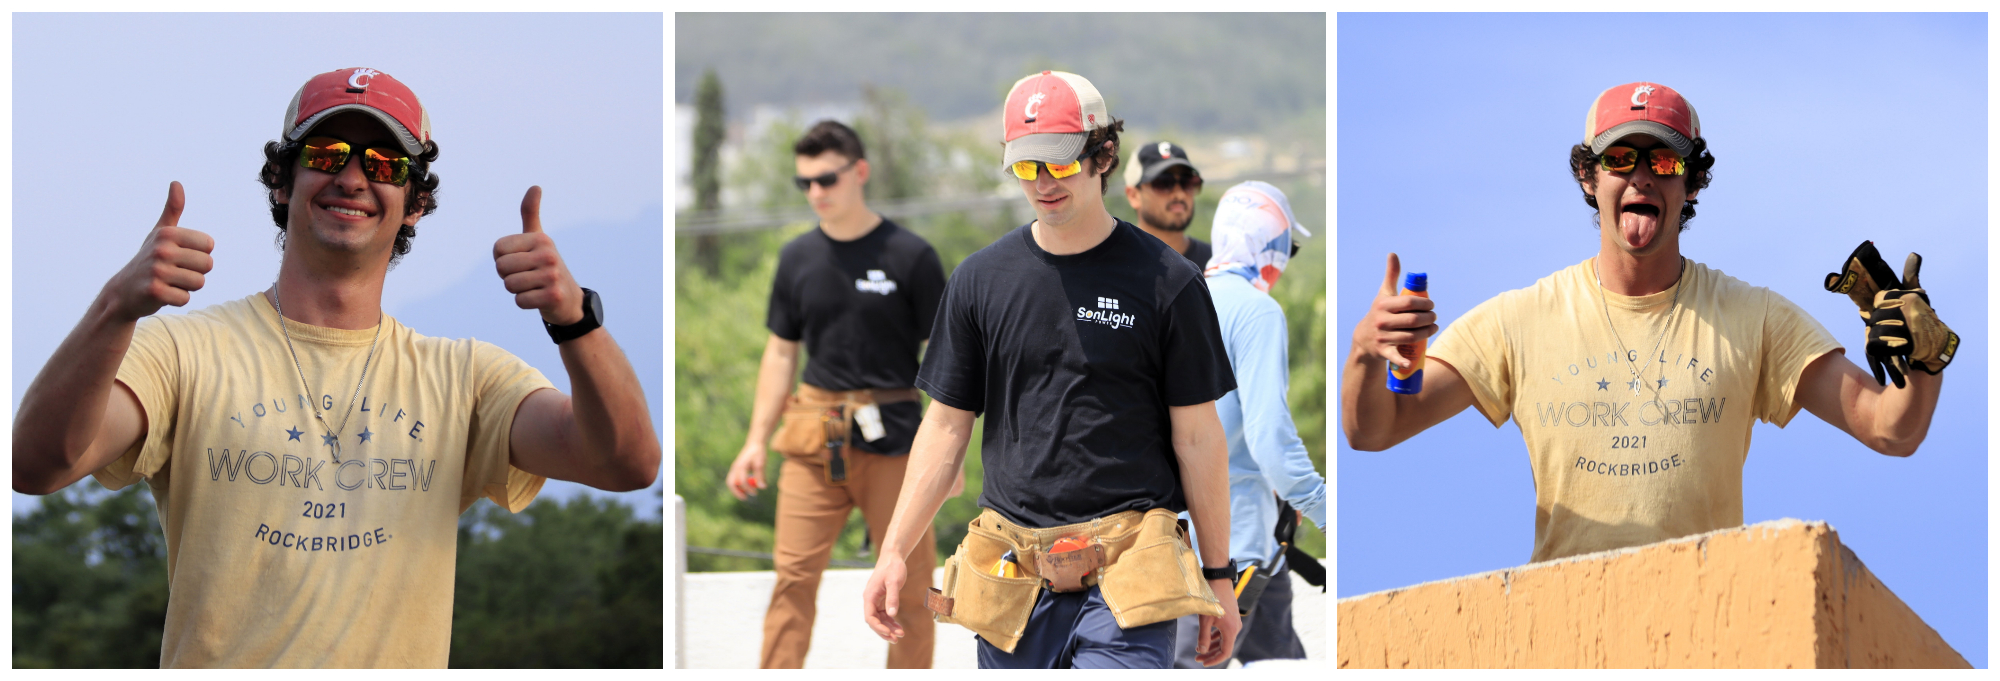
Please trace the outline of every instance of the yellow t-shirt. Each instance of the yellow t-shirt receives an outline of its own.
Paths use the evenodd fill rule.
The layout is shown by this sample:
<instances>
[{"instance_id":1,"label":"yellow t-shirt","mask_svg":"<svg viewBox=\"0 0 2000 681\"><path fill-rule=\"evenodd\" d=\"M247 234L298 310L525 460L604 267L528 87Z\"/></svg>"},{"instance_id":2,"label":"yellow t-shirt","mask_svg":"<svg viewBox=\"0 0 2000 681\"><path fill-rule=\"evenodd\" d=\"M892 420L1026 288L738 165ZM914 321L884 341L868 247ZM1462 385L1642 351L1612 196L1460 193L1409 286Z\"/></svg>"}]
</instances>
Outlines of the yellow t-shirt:
<instances>
[{"instance_id":1,"label":"yellow t-shirt","mask_svg":"<svg viewBox=\"0 0 2000 681\"><path fill-rule=\"evenodd\" d=\"M340 330L287 322L292 344L314 395L307 396L275 311L261 293L187 314L148 317L140 322L116 378L135 392L149 424L141 443L93 475L112 490L146 477L154 494L167 541L170 594L160 660L162 667L445 667L448 661L454 587L457 517L482 495L515 512L531 502L545 480L509 464L509 435L515 409L529 393L552 386L536 369L488 342L424 337L384 315L380 339L343 433L337 462L307 401L317 401L329 426L340 428L376 330Z\"/></svg>"},{"instance_id":2,"label":"yellow t-shirt","mask_svg":"<svg viewBox=\"0 0 2000 681\"><path fill-rule=\"evenodd\" d=\"M1542 279L1529 288L1508 291L1478 305L1443 331L1426 353L1456 369L1472 389L1475 405L1497 428L1513 417L1527 444L1536 491L1534 562L1638 545L1742 524L1742 472L1755 418L1783 427L1800 410L1793 394L1804 368L1817 357L1842 347L1825 328L1784 297L1691 261L1675 288L1642 297L1622 296L1599 288L1592 258Z\"/></svg>"}]
</instances>

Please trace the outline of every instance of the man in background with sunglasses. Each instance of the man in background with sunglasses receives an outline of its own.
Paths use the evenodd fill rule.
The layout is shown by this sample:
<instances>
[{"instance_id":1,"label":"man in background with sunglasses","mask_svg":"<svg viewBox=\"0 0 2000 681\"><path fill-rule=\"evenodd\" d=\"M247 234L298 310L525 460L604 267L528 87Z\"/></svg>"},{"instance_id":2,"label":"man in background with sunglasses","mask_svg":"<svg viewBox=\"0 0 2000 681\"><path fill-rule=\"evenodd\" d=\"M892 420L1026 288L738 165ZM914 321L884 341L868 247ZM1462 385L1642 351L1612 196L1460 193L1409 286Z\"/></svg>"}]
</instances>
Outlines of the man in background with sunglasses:
<instances>
[{"instance_id":1,"label":"man in background with sunglasses","mask_svg":"<svg viewBox=\"0 0 2000 681\"><path fill-rule=\"evenodd\" d=\"M1386 365L1407 366L1397 347L1437 333L1431 300L1397 294L1398 259L1392 252L1381 290L1356 330L1342 383L1342 428L1355 450L1382 451L1473 405L1497 428L1511 417L1521 429L1530 456L1537 497L1533 562L1645 544L1743 524L1742 474L1754 420L1785 426L1801 407L1886 456L1910 456L1925 437L1938 399L1941 363L1889 389L1848 360L1832 334L1788 299L1683 257L1679 241L1714 162L1693 107L1678 92L1654 82L1616 86L1600 94L1587 111L1584 141L1571 149L1570 164L1586 203L1598 211L1599 249L1595 256L1522 289L1506 292L1473 308L1429 347L1420 393L1399 395L1384 388Z\"/></svg>"},{"instance_id":2,"label":"man in background with sunglasses","mask_svg":"<svg viewBox=\"0 0 2000 681\"><path fill-rule=\"evenodd\" d=\"M1194 198L1200 193L1203 183L1200 173L1189 161L1185 148L1165 141L1144 144L1134 151L1124 177L1126 199L1137 214L1139 228L1166 243L1200 268L1206 268L1212 253L1211 245L1185 234L1195 216Z\"/></svg>"},{"instance_id":3,"label":"man in background with sunglasses","mask_svg":"<svg viewBox=\"0 0 2000 681\"><path fill-rule=\"evenodd\" d=\"M1075 74L1045 71L1018 80L1004 104L1004 165L1036 212L1036 219L963 260L948 283L917 384L933 398L911 454L910 474L863 597L864 617L879 636L895 643L932 611L979 634L978 655L981 668L1166 668L1172 664L1176 617L1199 613L1203 662L1227 660L1240 623L1230 585L1227 452L1214 402L1234 387L1212 303L1198 269L1157 240L1106 211L1103 195L1119 162L1118 133L1123 129L1091 82ZM908 581L923 581L932 563L913 557L961 467L976 416L984 421L982 512L947 568L947 590L924 602L906 596ZM1202 536L1217 538L1196 556L1175 536L1174 512L1189 511ZM1125 550L1138 536L1150 550Z\"/></svg>"},{"instance_id":4,"label":"man in background with sunglasses","mask_svg":"<svg viewBox=\"0 0 2000 681\"><path fill-rule=\"evenodd\" d=\"M212 266L210 237L178 224L185 200L179 182L172 183L163 214L134 259L115 275L29 388L15 424L14 489L46 495L91 474L111 490L145 479L156 499L168 549L169 597L160 660L162 667L444 667L448 661L459 514L481 497L518 513L551 477L616 491L642 489L656 478L660 452L637 376L605 327L596 293L578 286L539 223L540 188L530 188L521 206L522 229L495 242L496 269L520 308L538 310L569 374L575 397L560 394L536 369L490 343L421 336L381 311L386 272L409 250L419 219L435 210L438 179L428 167L438 154L427 113L410 89L384 72L359 67L315 75L290 100L279 140L267 144L261 176L283 253L277 280L268 290L182 315L153 316L163 305L185 306Z\"/></svg>"},{"instance_id":5,"label":"man in background with sunglasses","mask_svg":"<svg viewBox=\"0 0 2000 681\"><path fill-rule=\"evenodd\" d=\"M739 501L764 488L767 442L783 454L776 507L774 553L776 584L766 613L760 667L801 668L809 648L821 575L853 509L859 508L873 537L885 532L902 485L910 447L922 417L914 384L923 343L928 336L946 282L938 256L926 240L869 210L863 192L871 171L861 141L850 127L829 119L815 124L795 144L796 183L820 219L817 227L788 242L780 252L767 314L769 336L761 361L747 438L725 481ZM888 668L930 668L933 660L932 622L913 623L911 637L888 651ZM927 567L935 563L934 534L926 530L911 559ZM928 569L906 585L903 596L919 603L930 584ZM793 382L802 343L809 355L795 394Z\"/></svg>"}]
</instances>

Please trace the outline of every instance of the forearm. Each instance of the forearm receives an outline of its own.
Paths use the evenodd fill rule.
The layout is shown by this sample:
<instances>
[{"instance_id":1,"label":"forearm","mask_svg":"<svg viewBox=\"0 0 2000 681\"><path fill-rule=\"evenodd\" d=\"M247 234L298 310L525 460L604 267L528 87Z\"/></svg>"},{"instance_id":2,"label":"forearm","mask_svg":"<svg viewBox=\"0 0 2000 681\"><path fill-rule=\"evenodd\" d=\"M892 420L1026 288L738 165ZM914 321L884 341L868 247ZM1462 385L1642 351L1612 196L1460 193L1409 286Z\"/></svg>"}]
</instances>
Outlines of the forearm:
<instances>
[{"instance_id":1,"label":"forearm","mask_svg":"<svg viewBox=\"0 0 2000 681\"><path fill-rule=\"evenodd\" d=\"M1933 375L1914 370L1907 375L1907 388L1884 387L1875 395L1872 424L1876 442L1870 443L1873 448L1883 453L1898 456L1912 455L1927 435L1941 390L1942 375Z\"/></svg>"},{"instance_id":2,"label":"forearm","mask_svg":"<svg viewBox=\"0 0 2000 681\"><path fill-rule=\"evenodd\" d=\"M649 486L658 473L661 455L659 442L652 425L650 410L636 373L608 330L601 328L559 345L560 354L571 383L571 404L577 436L574 441L582 450L572 450L572 456L579 461L593 462L622 487L637 489Z\"/></svg>"},{"instance_id":3,"label":"forearm","mask_svg":"<svg viewBox=\"0 0 2000 681\"><path fill-rule=\"evenodd\" d=\"M973 412L957 409L934 400L927 411L910 450L905 474L886 537L881 538L883 554L905 558L915 546L947 497L954 480L962 468L974 418Z\"/></svg>"},{"instance_id":4,"label":"forearm","mask_svg":"<svg viewBox=\"0 0 2000 681\"><path fill-rule=\"evenodd\" d=\"M774 336L768 342L760 363L758 375L753 395L752 414L745 444L764 445L772 436L788 396L792 391L797 365L796 344L787 348L780 344L784 342Z\"/></svg>"},{"instance_id":5,"label":"forearm","mask_svg":"<svg viewBox=\"0 0 2000 681\"><path fill-rule=\"evenodd\" d=\"M24 394L15 421L13 446L14 490L39 495L54 491L80 476L74 471L101 432L117 372L130 345L137 322L112 314L101 295L50 357Z\"/></svg>"},{"instance_id":6,"label":"forearm","mask_svg":"<svg viewBox=\"0 0 2000 681\"><path fill-rule=\"evenodd\" d=\"M1210 402L1205 410L1191 407L1175 407L1174 444L1183 494L1199 543L1202 564L1207 567L1223 566L1230 558L1230 515L1226 444L1221 425Z\"/></svg>"},{"instance_id":7,"label":"forearm","mask_svg":"<svg viewBox=\"0 0 2000 681\"><path fill-rule=\"evenodd\" d=\"M1341 384L1341 425L1351 448L1362 451L1380 451L1401 441L1393 436L1397 406L1396 394L1384 388L1387 371L1384 360L1357 347L1351 350L1343 366Z\"/></svg>"}]
</instances>

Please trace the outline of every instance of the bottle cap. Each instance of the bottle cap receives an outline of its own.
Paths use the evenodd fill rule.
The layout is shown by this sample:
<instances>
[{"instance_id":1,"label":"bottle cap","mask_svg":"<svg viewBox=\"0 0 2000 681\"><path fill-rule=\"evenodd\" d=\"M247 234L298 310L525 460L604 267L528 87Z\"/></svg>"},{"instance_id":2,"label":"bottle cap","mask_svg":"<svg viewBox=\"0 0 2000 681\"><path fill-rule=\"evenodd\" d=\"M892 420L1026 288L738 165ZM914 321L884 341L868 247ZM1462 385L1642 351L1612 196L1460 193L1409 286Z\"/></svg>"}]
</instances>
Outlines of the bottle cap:
<instances>
[{"instance_id":1,"label":"bottle cap","mask_svg":"<svg viewBox=\"0 0 2000 681\"><path fill-rule=\"evenodd\" d=\"M1412 292L1423 292L1427 291L1427 273L1413 272L1411 273L1406 273L1404 277L1403 288Z\"/></svg>"}]
</instances>

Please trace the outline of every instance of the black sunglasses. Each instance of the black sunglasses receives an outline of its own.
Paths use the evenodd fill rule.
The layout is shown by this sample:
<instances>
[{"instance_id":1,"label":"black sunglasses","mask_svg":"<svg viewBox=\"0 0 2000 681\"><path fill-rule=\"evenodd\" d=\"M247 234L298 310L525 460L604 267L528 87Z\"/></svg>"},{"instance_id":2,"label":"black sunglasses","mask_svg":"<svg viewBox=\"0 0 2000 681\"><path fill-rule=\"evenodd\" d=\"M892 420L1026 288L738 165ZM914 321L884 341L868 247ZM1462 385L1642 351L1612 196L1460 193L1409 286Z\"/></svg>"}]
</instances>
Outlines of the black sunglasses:
<instances>
[{"instance_id":1,"label":"black sunglasses","mask_svg":"<svg viewBox=\"0 0 2000 681\"><path fill-rule=\"evenodd\" d=\"M857 159L836 170L814 177L795 176L792 181L800 191L806 191L812 183L817 183L823 189L830 188L836 185L838 181L838 174L854 166L859 159Z\"/></svg>"},{"instance_id":2,"label":"black sunglasses","mask_svg":"<svg viewBox=\"0 0 2000 681\"><path fill-rule=\"evenodd\" d=\"M1190 193L1199 193L1203 185L1202 177L1192 174L1168 173L1158 176L1146 184L1155 190L1164 192L1173 190L1177 186L1186 188Z\"/></svg>"}]
</instances>

